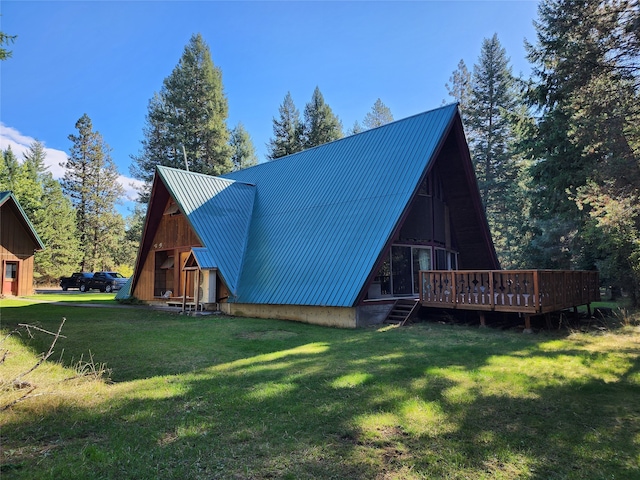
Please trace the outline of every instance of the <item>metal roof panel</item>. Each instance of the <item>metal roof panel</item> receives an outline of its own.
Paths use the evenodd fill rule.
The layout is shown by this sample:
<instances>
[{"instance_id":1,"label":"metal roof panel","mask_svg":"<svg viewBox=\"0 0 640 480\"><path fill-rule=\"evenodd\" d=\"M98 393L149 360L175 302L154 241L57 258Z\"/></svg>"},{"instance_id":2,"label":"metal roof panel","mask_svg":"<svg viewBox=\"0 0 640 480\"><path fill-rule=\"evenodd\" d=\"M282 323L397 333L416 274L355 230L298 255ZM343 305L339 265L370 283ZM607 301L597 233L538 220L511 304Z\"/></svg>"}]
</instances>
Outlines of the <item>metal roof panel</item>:
<instances>
[{"instance_id":1,"label":"metal roof panel","mask_svg":"<svg viewBox=\"0 0 640 480\"><path fill-rule=\"evenodd\" d=\"M158 166L158 171L168 189L204 246L194 250L199 266L204 269L217 268L232 293L236 291L242 264L251 217L256 187L245 183L166 167Z\"/></svg>"},{"instance_id":2,"label":"metal roof panel","mask_svg":"<svg viewBox=\"0 0 640 480\"><path fill-rule=\"evenodd\" d=\"M232 301L251 303L344 306L353 306L382 249L387 242L457 112L456 104L440 108L305 151L223 176L223 178L254 184L256 194L246 247L245 258L238 284L237 295Z\"/></svg>"}]
</instances>

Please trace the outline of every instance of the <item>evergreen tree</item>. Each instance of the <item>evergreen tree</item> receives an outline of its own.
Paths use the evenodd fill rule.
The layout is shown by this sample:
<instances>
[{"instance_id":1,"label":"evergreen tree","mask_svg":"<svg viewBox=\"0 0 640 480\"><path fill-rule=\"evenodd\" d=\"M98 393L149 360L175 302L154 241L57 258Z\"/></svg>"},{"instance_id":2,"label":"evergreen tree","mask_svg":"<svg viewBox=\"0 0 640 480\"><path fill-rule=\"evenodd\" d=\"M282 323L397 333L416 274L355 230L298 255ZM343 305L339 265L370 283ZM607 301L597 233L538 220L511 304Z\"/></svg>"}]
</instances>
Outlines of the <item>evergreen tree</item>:
<instances>
[{"instance_id":1,"label":"evergreen tree","mask_svg":"<svg viewBox=\"0 0 640 480\"><path fill-rule=\"evenodd\" d=\"M317 146L342 138L342 125L337 116L335 116L329 105L325 103L323 96L317 86L314 91L310 102L305 106L304 115L304 148L311 148Z\"/></svg>"},{"instance_id":2,"label":"evergreen tree","mask_svg":"<svg viewBox=\"0 0 640 480\"><path fill-rule=\"evenodd\" d=\"M0 30L0 61L4 61L12 56L12 52L3 46L8 45L14 42L17 36L13 35L13 36L6 34Z\"/></svg>"},{"instance_id":3,"label":"evergreen tree","mask_svg":"<svg viewBox=\"0 0 640 480\"><path fill-rule=\"evenodd\" d=\"M118 180L118 172L110 156L110 150L100 134L94 130L90 118L85 114L76 123L77 135L69 135L72 145L69 158L64 165L66 169L62 182L63 190L70 198L76 209L78 234L83 255L81 265L81 270L91 270L113 266L113 262L110 256L116 244L118 232L124 231L121 218L115 211L115 206L124 191Z\"/></svg>"},{"instance_id":4,"label":"evergreen tree","mask_svg":"<svg viewBox=\"0 0 640 480\"><path fill-rule=\"evenodd\" d=\"M36 252L34 263L34 278L37 283L56 284L60 277L70 275L77 270L82 258L82 254L77 233L75 211L69 199L64 196L60 183L47 172L42 177L42 187L41 214L38 222L34 227L45 245L45 250Z\"/></svg>"},{"instance_id":5,"label":"evergreen tree","mask_svg":"<svg viewBox=\"0 0 640 480\"><path fill-rule=\"evenodd\" d=\"M268 158L271 160L295 153L300 152L303 148L303 141L302 137L303 131L303 126L300 118L300 114L295 105L291 96L290 92L287 92L282 104L279 108L279 120L273 119L273 127L274 137L269 141L268 148Z\"/></svg>"},{"instance_id":6,"label":"evergreen tree","mask_svg":"<svg viewBox=\"0 0 640 480\"><path fill-rule=\"evenodd\" d=\"M15 190L15 183L17 182L20 169L20 165L10 146L8 146L7 149L1 152L2 154L0 158L1 162L0 169L0 190L13 191Z\"/></svg>"},{"instance_id":7,"label":"evergreen tree","mask_svg":"<svg viewBox=\"0 0 640 480\"><path fill-rule=\"evenodd\" d=\"M48 172L44 162L46 155L43 144L37 141L30 145L29 150L23 154L23 162L19 164L12 152L2 154L3 162L8 157L10 165L11 175L0 175L0 189L8 189L12 190L45 246L44 250L36 252L34 263L34 281L38 283L57 283L59 277L69 275L77 270L80 258L79 244L76 235L75 212L69 200L64 196L59 182Z\"/></svg>"},{"instance_id":8,"label":"evergreen tree","mask_svg":"<svg viewBox=\"0 0 640 480\"><path fill-rule=\"evenodd\" d=\"M232 149L232 154L231 158L234 165L234 171L257 165L258 161L251 137L244 127L242 123L239 123L231 132L230 141L230 145Z\"/></svg>"},{"instance_id":9,"label":"evergreen tree","mask_svg":"<svg viewBox=\"0 0 640 480\"><path fill-rule=\"evenodd\" d=\"M559 237L560 241L570 238L569 244L563 247L573 267L587 268L600 267L602 277L612 284L629 288L636 303L640 294L640 204L637 200L640 196L640 104L638 74L640 67L638 52L638 6L636 1L617 0L612 2L547 0L540 3L536 45L528 45L528 57L535 67L536 84L531 93L532 102L541 112L531 150L537 160L532 169L533 181L539 199L534 212L541 225L570 225ZM549 242L551 253L561 248L557 243ZM548 231L540 227L540 236L544 237Z\"/></svg>"},{"instance_id":10,"label":"evergreen tree","mask_svg":"<svg viewBox=\"0 0 640 480\"><path fill-rule=\"evenodd\" d=\"M352 128L347 131L347 135L354 135L362 132L365 130L360 124L357 119L353 124Z\"/></svg>"},{"instance_id":11,"label":"evergreen tree","mask_svg":"<svg viewBox=\"0 0 640 480\"><path fill-rule=\"evenodd\" d=\"M518 147L531 121L526 109L518 106L518 98L505 49L501 45L495 34L491 39L484 39L479 57L471 76L462 60L450 79L451 85L447 84L448 91L458 101L469 142L470 151L477 177L483 204L496 249L501 265L506 268L522 267L524 263L523 244L531 237L527 219L528 205L526 195L527 164Z\"/></svg>"},{"instance_id":12,"label":"evergreen tree","mask_svg":"<svg viewBox=\"0 0 640 480\"><path fill-rule=\"evenodd\" d=\"M457 69L452 74L449 80L450 83L445 84L449 94L458 103L463 123L466 127L468 120L467 115L471 100L472 95L471 86L471 75L463 59L461 59L458 64Z\"/></svg>"},{"instance_id":13,"label":"evergreen tree","mask_svg":"<svg viewBox=\"0 0 640 480\"><path fill-rule=\"evenodd\" d=\"M141 201L148 201L149 189L157 164L185 169L185 154L189 170L212 175L219 175L232 171L231 150L229 143L229 131L226 125L228 114L228 102L223 90L221 70L213 64L209 48L200 34L192 36L179 61L169 77L165 79L161 90L153 96L149 104L141 152L133 157L131 172L133 176L147 183L145 190L141 192Z\"/></svg>"},{"instance_id":14,"label":"evergreen tree","mask_svg":"<svg viewBox=\"0 0 640 480\"><path fill-rule=\"evenodd\" d=\"M0 190L11 190L31 222L36 224L40 213L40 203L42 192L40 181L37 173L30 162L26 161L20 163L9 146L2 154L2 169L3 173L0 177Z\"/></svg>"},{"instance_id":15,"label":"evergreen tree","mask_svg":"<svg viewBox=\"0 0 640 480\"><path fill-rule=\"evenodd\" d=\"M471 135L470 144L485 210L499 203L501 195L508 184L513 181L512 174L514 170L510 164L511 156L508 146L511 130L509 112L513 111L515 104L514 82L504 48L500 44L496 34L492 38L483 40L481 52L478 63L474 65L474 70L468 112L468 129Z\"/></svg>"},{"instance_id":16,"label":"evergreen tree","mask_svg":"<svg viewBox=\"0 0 640 480\"><path fill-rule=\"evenodd\" d=\"M123 238L120 240L114 257L117 271L121 273L125 276L131 276L134 268L136 259L142 236L145 220L146 210L142 204L139 203L135 205L133 212L124 219L125 225Z\"/></svg>"},{"instance_id":17,"label":"evergreen tree","mask_svg":"<svg viewBox=\"0 0 640 480\"><path fill-rule=\"evenodd\" d=\"M44 146L41 142L36 140L29 147L28 151L23 154L24 164L29 173L30 176L37 179L42 179L45 174L46 174L47 168L44 163L46 155Z\"/></svg>"},{"instance_id":18,"label":"evergreen tree","mask_svg":"<svg viewBox=\"0 0 640 480\"><path fill-rule=\"evenodd\" d=\"M370 112L366 113L363 123L365 128L370 129L378 127L384 125L393 121L393 116L390 109L378 98L374 104Z\"/></svg>"}]
</instances>

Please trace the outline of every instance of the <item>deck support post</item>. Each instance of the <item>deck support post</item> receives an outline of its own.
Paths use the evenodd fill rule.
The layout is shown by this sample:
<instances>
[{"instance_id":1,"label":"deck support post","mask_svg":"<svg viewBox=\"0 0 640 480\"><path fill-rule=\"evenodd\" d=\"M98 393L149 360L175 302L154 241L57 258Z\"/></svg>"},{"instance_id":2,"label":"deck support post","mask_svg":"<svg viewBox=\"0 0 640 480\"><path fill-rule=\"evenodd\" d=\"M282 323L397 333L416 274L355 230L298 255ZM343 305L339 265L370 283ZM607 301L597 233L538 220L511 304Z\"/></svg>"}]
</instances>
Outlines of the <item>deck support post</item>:
<instances>
[{"instance_id":1,"label":"deck support post","mask_svg":"<svg viewBox=\"0 0 640 480\"><path fill-rule=\"evenodd\" d=\"M182 291L183 289L183 292L182 313L184 314L186 310L187 294L187 272L185 269L183 277L184 281Z\"/></svg>"},{"instance_id":2,"label":"deck support post","mask_svg":"<svg viewBox=\"0 0 640 480\"><path fill-rule=\"evenodd\" d=\"M531 315L527 314L525 316L525 328L523 331L523 333L529 333L527 334L533 333L533 331L531 327Z\"/></svg>"},{"instance_id":3,"label":"deck support post","mask_svg":"<svg viewBox=\"0 0 640 480\"><path fill-rule=\"evenodd\" d=\"M485 313L482 311L479 312L480 322L480 327L486 327L486 322Z\"/></svg>"},{"instance_id":4,"label":"deck support post","mask_svg":"<svg viewBox=\"0 0 640 480\"><path fill-rule=\"evenodd\" d=\"M587 312L589 317L591 317L592 316L591 305L590 303L587 303Z\"/></svg>"}]
</instances>

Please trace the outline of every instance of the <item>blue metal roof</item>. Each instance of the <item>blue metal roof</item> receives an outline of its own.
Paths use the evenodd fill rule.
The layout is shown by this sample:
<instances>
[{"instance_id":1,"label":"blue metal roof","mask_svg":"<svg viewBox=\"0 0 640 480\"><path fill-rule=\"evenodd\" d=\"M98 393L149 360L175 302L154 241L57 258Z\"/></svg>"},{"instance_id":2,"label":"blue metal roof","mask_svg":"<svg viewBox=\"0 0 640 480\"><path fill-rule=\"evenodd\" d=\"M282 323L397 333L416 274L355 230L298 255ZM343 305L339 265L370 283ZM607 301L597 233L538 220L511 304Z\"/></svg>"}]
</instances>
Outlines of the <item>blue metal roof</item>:
<instances>
[{"instance_id":1,"label":"blue metal roof","mask_svg":"<svg viewBox=\"0 0 640 480\"><path fill-rule=\"evenodd\" d=\"M246 216L242 217L242 225L249 225L244 258L235 296L229 300L242 303L342 306L353 306L365 282L410 200L457 112L457 105L453 104L273 161L225 175L223 178L255 185L255 199L250 224ZM236 263L241 254L237 249L229 253ZM224 235L222 227L211 233L211 241L218 235ZM204 229L207 222L204 218L192 224ZM215 261L225 261L221 250ZM242 241L238 235L233 246L238 247ZM231 239L223 243L231 248ZM231 225L239 220L228 219ZM206 203L204 195L199 203Z\"/></svg>"},{"instance_id":2,"label":"blue metal roof","mask_svg":"<svg viewBox=\"0 0 640 480\"><path fill-rule=\"evenodd\" d=\"M245 183L166 167L158 166L157 170L175 201L179 204L180 208L204 247L192 249L200 268L205 269L217 268L232 293L236 292L252 214L255 192L255 187Z\"/></svg>"}]
</instances>

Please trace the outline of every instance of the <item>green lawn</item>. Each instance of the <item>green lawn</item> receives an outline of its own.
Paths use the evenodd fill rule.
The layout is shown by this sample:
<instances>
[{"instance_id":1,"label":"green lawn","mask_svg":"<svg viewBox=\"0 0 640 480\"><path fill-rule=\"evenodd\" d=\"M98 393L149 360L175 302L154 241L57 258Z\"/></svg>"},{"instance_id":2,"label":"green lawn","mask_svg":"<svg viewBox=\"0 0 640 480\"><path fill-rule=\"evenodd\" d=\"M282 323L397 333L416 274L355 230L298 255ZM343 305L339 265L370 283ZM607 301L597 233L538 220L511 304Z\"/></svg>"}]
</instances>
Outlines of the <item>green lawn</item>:
<instances>
[{"instance_id":1,"label":"green lawn","mask_svg":"<svg viewBox=\"0 0 640 480\"><path fill-rule=\"evenodd\" d=\"M23 401L0 414L2 478L42 479L434 479L572 479L640 479L640 327L633 324L598 334L539 333L534 336L499 330L424 323L402 328L339 330L290 322L209 316L189 317L144 309L91 308L2 300L2 330L10 330L18 323L32 323L56 331L62 317L68 319L51 361L26 377L43 395ZM5 383L35 363L37 354L49 348L50 337L40 333L33 338L12 336L1 345L10 352L0 369L2 406L18 394ZM111 370L111 382L73 379L72 365L92 354L95 363L106 363Z\"/></svg>"}]
</instances>

